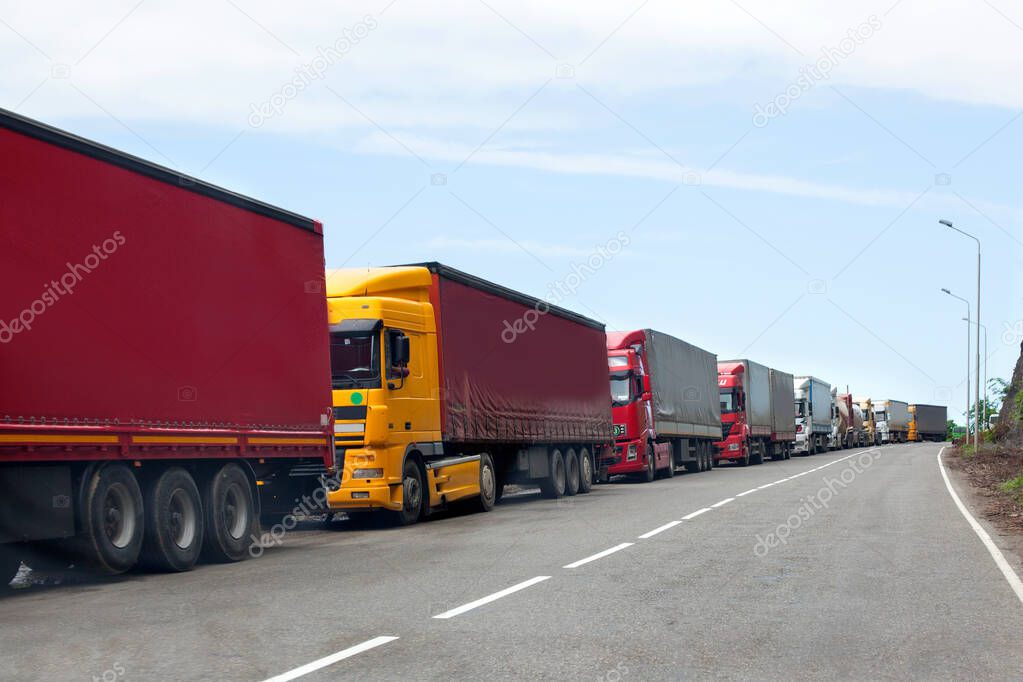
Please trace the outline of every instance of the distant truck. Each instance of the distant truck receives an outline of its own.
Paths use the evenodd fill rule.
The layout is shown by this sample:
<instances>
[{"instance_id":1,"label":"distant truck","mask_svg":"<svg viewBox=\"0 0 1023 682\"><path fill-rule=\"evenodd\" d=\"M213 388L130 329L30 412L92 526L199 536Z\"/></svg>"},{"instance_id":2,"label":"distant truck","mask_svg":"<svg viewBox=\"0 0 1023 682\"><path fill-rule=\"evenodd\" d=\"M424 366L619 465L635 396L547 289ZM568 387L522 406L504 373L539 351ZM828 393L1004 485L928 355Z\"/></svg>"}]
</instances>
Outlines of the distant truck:
<instances>
[{"instance_id":1,"label":"distant truck","mask_svg":"<svg viewBox=\"0 0 1023 682\"><path fill-rule=\"evenodd\" d=\"M776 460L790 459L795 439L795 415L792 397L794 392L792 375L774 370L747 359L718 361L718 383L722 423L722 440L716 443L715 464L725 460L733 461L742 466L762 463L767 455Z\"/></svg>"},{"instance_id":2,"label":"distant truck","mask_svg":"<svg viewBox=\"0 0 1023 682\"><path fill-rule=\"evenodd\" d=\"M667 334L648 329L629 332L610 332L607 341L615 442L615 457L608 474L642 474L647 481L653 480L659 471L673 477L676 467L683 466L690 472L704 472L713 466L715 443L721 435L721 418L717 386L717 364L715 355Z\"/></svg>"},{"instance_id":3,"label":"distant truck","mask_svg":"<svg viewBox=\"0 0 1023 682\"><path fill-rule=\"evenodd\" d=\"M837 388L832 388L833 404L832 430L829 445L831 450L847 449L857 444L853 415L853 400L851 395L847 393L841 394L837 392Z\"/></svg>"},{"instance_id":4,"label":"distant truck","mask_svg":"<svg viewBox=\"0 0 1023 682\"><path fill-rule=\"evenodd\" d=\"M862 416L862 435L860 446L875 446L881 443L880 437L878 432L876 411L872 398L858 398L857 401L860 407Z\"/></svg>"},{"instance_id":5,"label":"distant truck","mask_svg":"<svg viewBox=\"0 0 1023 682\"><path fill-rule=\"evenodd\" d=\"M947 440L947 406L941 406L916 404L909 406L910 420L908 435L908 440L912 442L929 441L941 442Z\"/></svg>"},{"instance_id":6,"label":"distant truck","mask_svg":"<svg viewBox=\"0 0 1023 682\"><path fill-rule=\"evenodd\" d=\"M894 400L883 400L873 403L873 410L876 423L877 443L902 443L908 440L910 416L908 403Z\"/></svg>"},{"instance_id":7,"label":"distant truck","mask_svg":"<svg viewBox=\"0 0 1023 682\"><path fill-rule=\"evenodd\" d=\"M834 407L830 384L812 376L796 376L794 381L795 435L794 454L812 455L827 450L831 438L834 413Z\"/></svg>"},{"instance_id":8,"label":"distant truck","mask_svg":"<svg viewBox=\"0 0 1023 682\"><path fill-rule=\"evenodd\" d=\"M323 299L323 231L319 223L8 112L0 111L0 247L5 256L0 278L0 524L0 582L7 584L22 560L34 567L80 565L107 574L122 573L141 563L147 570L186 571L202 556L216 562L242 561L260 538L260 516L279 518L297 507L297 498L322 492L319 475L333 466L326 312Z\"/></svg>"},{"instance_id":9,"label":"distant truck","mask_svg":"<svg viewBox=\"0 0 1023 682\"><path fill-rule=\"evenodd\" d=\"M864 412L858 401L853 400L853 437L854 447L864 447L867 443L867 433L864 426Z\"/></svg>"},{"instance_id":10,"label":"distant truck","mask_svg":"<svg viewBox=\"0 0 1023 682\"><path fill-rule=\"evenodd\" d=\"M343 474L340 486L328 494L329 509L347 512L385 511L400 525L411 524L451 503L464 501L485 512L492 508L508 483L533 483L550 499L589 492L599 468L614 458L605 330L603 324L545 302L435 262L406 266L336 270L326 273L336 445Z\"/></svg>"}]
</instances>

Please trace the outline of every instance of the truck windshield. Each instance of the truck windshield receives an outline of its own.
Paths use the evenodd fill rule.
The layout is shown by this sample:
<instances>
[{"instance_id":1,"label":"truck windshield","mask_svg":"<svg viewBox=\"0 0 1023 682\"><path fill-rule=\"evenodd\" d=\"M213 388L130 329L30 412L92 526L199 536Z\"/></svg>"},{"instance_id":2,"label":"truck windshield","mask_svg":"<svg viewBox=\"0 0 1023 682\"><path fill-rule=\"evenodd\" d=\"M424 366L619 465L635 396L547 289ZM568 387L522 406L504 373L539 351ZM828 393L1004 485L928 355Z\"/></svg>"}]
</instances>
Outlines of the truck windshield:
<instances>
[{"instance_id":1,"label":"truck windshield","mask_svg":"<svg viewBox=\"0 0 1023 682\"><path fill-rule=\"evenodd\" d=\"M733 413L737 411L737 403L734 391L720 392L720 411L723 413Z\"/></svg>"},{"instance_id":2,"label":"truck windshield","mask_svg":"<svg viewBox=\"0 0 1023 682\"><path fill-rule=\"evenodd\" d=\"M616 373L610 375L610 391L613 406L617 407L626 405L632 402L631 383L631 373Z\"/></svg>"},{"instance_id":3,"label":"truck windshield","mask_svg":"<svg viewBox=\"0 0 1023 682\"><path fill-rule=\"evenodd\" d=\"M337 390L364 388L377 388L381 387L379 345L378 334L357 334L331 333L330 351L332 378L332 389Z\"/></svg>"},{"instance_id":4,"label":"truck windshield","mask_svg":"<svg viewBox=\"0 0 1023 682\"><path fill-rule=\"evenodd\" d=\"M875 411L874 415L876 421L882 422L887 421L887 413L883 411Z\"/></svg>"},{"instance_id":5,"label":"truck windshield","mask_svg":"<svg viewBox=\"0 0 1023 682\"><path fill-rule=\"evenodd\" d=\"M806 417L806 403L802 401L795 401L795 417Z\"/></svg>"}]
</instances>

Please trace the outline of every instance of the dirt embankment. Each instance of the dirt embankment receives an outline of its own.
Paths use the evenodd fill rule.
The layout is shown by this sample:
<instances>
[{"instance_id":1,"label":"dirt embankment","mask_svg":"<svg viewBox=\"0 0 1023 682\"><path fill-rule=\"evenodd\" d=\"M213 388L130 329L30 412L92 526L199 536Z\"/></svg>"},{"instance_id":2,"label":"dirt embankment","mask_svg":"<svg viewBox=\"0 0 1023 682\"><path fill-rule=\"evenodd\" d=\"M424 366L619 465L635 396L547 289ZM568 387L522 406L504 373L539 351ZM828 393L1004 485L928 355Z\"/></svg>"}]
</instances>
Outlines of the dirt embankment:
<instances>
[{"instance_id":1,"label":"dirt embankment","mask_svg":"<svg viewBox=\"0 0 1023 682\"><path fill-rule=\"evenodd\" d=\"M1023 537L1023 448L1023 344L1021 344L1021 354L1017 363L990 442L982 443L979 452L973 453L971 448L955 447L947 461L951 467L962 472L973 488L982 504L981 513L997 527L1003 531Z\"/></svg>"},{"instance_id":2,"label":"dirt embankment","mask_svg":"<svg viewBox=\"0 0 1023 682\"><path fill-rule=\"evenodd\" d=\"M1005 490L1005 484L1023 474L1023 450L994 444L984 444L978 454L964 455L962 448L953 449L947 459L950 468L961 471L976 493L976 500L981 503L980 512L994 525L1002 531L1023 537L1023 489Z\"/></svg>"}]
</instances>

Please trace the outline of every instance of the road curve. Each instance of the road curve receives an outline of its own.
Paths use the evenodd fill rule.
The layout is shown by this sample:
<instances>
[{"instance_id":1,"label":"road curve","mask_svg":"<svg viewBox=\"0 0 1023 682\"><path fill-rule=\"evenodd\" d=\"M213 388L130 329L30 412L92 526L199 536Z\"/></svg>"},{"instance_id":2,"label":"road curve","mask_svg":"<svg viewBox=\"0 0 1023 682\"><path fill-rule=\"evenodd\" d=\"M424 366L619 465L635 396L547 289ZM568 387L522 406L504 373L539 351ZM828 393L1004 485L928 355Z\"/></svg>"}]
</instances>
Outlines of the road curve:
<instances>
[{"instance_id":1,"label":"road curve","mask_svg":"<svg viewBox=\"0 0 1023 682\"><path fill-rule=\"evenodd\" d=\"M720 677L742 679L1008 679L1023 676L1023 607L946 490L935 459L939 445L915 444L826 454L742 469L727 467L645 484L624 482L596 487L590 495L549 502L529 493L507 499L491 514L454 514L411 528L384 530L296 530L258 560L229 566L203 566L185 575L133 575L121 579L16 590L0 598L4 677L23 679L283 680L376 679L573 679L636 680Z\"/></svg>"}]
</instances>

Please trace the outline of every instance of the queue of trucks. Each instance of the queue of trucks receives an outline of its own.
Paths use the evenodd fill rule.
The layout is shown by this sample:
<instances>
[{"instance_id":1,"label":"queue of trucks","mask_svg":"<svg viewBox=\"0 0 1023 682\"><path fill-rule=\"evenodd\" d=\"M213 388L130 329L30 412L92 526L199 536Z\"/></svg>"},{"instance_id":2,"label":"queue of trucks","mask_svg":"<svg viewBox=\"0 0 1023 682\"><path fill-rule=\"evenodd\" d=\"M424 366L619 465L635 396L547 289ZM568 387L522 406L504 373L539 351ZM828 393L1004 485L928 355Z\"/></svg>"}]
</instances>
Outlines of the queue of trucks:
<instances>
[{"instance_id":1,"label":"queue of trucks","mask_svg":"<svg viewBox=\"0 0 1023 682\"><path fill-rule=\"evenodd\" d=\"M0 246L7 257L0 279L5 296L0 322L0 580L6 583L22 566L83 565L110 575L140 566L159 571L187 571L199 561L240 562L260 540L260 527L301 509L330 515L380 513L405 526L455 504L491 510L509 484L536 486L548 499L583 494L612 476L671 477L681 468L699 474L727 461L743 466L859 445L944 438L945 408L885 401L865 405L814 376L794 376L748 359L721 361L712 353L654 329L610 333L595 320L438 263L325 271L321 224L0 109Z\"/></svg>"}]
</instances>

